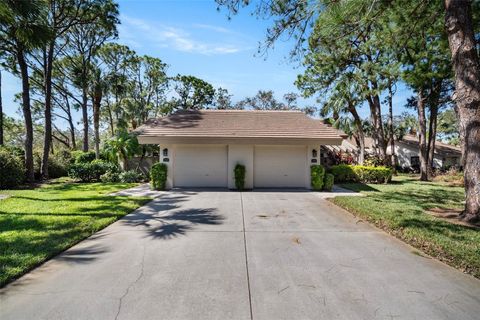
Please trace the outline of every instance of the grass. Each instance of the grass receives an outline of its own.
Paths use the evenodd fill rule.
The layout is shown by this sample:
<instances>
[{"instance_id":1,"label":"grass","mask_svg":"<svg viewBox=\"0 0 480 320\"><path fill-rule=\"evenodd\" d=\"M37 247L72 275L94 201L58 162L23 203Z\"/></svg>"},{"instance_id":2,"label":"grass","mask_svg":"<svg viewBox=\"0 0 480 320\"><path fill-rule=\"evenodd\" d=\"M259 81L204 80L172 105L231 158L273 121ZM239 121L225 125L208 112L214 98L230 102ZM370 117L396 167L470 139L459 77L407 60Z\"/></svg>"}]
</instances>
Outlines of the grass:
<instances>
[{"instance_id":1,"label":"grass","mask_svg":"<svg viewBox=\"0 0 480 320\"><path fill-rule=\"evenodd\" d=\"M364 193L366 197L337 197L330 201L344 208L359 217L370 222L422 251L427 254L480 279L480 230L473 228L454 224L427 214L426 210L434 208L449 209L461 209L463 205L464 193L462 187L450 187L443 184L417 181L416 177L400 176L395 178L391 185L380 185L344 184L343 187Z\"/></svg>"},{"instance_id":2,"label":"grass","mask_svg":"<svg viewBox=\"0 0 480 320\"><path fill-rule=\"evenodd\" d=\"M21 190L0 190L0 194L5 194L11 197L0 201L0 287L25 273L43 262L75 244L122 217L141 205L149 201L149 198L113 196L108 196L109 193L130 187L135 184L115 183L108 184L98 183L87 183L83 184L69 183L56 183L41 186L35 189Z\"/></svg>"}]
</instances>

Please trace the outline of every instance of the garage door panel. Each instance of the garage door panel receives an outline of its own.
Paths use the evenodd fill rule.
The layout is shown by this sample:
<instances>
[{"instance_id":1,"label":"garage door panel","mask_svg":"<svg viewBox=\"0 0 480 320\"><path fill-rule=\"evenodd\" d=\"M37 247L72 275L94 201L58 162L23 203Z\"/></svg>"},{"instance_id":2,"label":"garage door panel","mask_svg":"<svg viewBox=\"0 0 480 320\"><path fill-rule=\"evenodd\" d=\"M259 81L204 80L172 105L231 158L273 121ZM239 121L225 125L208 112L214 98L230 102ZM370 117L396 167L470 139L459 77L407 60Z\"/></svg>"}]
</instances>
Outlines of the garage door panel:
<instances>
[{"instance_id":1,"label":"garage door panel","mask_svg":"<svg viewBox=\"0 0 480 320\"><path fill-rule=\"evenodd\" d=\"M271 188L278 187L287 187L304 188L306 179L306 146L255 146L254 165L254 187L267 187Z\"/></svg>"},{"instance_id":2,"label":"garage door panel","mask_svg":"<svg viewBox=\"0 0 480 320\"><path fill-rule=\"evenodd\" d=\"M203 145L201 146L177 146L175 151L174 174L174 187L227 187L227 146L211 146Z\"/></svg>"}]
</instances>

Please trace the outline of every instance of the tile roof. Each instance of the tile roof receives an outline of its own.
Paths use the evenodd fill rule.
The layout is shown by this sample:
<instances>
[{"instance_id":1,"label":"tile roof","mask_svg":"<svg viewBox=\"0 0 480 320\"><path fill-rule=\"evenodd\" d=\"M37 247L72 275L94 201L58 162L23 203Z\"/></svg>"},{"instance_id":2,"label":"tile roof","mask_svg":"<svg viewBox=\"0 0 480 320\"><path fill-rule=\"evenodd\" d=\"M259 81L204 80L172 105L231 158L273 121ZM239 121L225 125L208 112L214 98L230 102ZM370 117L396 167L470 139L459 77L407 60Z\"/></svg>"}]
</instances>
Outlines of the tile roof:
<instances>
[{"instance_id":1,"label":"tile roof","mask_svg":"<svg viewBox=\"0 0 480 320\"><path fill-rule=\"evenodd\" d=\"M344 133L324 124L319 119L314 119L299 111L218 110L196 110L194 111L180 111L164 117L149 120L143 125L135 130L141 137L187 137L244 138L280 138L311 139L340 139L346 137Z\"/></svg>"},{"instance_id":2,"label":"tile roof","mask_svg":"<svg viewBox=\"0 0 480 320\"><path fill-rule=\"evenodd\" d=\"M448 144L442 142L437 140L435 143L435 153L441 153L452 154L461 155L461 148L459 147ZM419 144L418 137L413 135L406 135L398 142L401 142L414 146L418 148Z\"/></svg>"},{"instance_id":3,"label":"tile roof","mask_svg":"<svg viewBox=\"0 0 480 320\"><path fill-rule=\"evenodd\" d=\"M461 148L456 146L444 143L440 141L436 140L435 145L435 153L441 153L448 154L461 155ZM418 149L419 145L418 136L410 134L406 134L399 140L395 140L395 142L403 143L410 146ZM374 142L371 137L365 137L365 148L369 149L373 148Z\"/></svg>"}]
</instances>

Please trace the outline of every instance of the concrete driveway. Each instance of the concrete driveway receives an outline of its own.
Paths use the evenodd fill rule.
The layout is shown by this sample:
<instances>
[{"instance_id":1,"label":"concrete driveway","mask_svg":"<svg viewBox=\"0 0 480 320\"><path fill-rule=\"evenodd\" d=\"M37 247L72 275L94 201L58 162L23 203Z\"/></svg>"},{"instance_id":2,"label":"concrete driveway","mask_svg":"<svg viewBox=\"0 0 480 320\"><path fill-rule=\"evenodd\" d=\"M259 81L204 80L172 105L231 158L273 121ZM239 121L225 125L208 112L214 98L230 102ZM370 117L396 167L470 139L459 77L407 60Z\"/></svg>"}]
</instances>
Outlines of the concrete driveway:
<instances>
[{"instance_id":1,"label":"concrete driveway","mask_svg":"<svg viewBox=\"0 0 480 320\"><path fill-rule=\"evenodd\" d=\"M480 282L432 259L420 256L410 247L363 223L313 193L303 192L266 192L176 191L167 193L52 260L0 291L0 319L278 319L478 319L480 312Z\"/></svg>"}]
</instances>

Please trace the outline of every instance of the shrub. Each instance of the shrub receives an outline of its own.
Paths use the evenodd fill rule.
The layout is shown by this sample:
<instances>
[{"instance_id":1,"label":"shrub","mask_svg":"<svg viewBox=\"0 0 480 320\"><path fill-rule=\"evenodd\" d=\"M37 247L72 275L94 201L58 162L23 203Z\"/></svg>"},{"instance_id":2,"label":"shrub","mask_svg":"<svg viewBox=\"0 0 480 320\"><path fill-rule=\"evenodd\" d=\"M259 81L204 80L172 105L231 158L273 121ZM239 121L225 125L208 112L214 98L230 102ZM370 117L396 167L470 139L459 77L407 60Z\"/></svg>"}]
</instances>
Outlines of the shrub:
<instances>
[{"instance_id":1,"label":"shrub","mask_svg":"<svg viewBox=\"0 0 480 320\"><path fill-rule=\"evenodd\" d=\"M375 167L371 166L349 165L339 165L337 166L332 166L330 170L334 177L335 181L340 182L351 182L374 183L386 183L390 182L393 174L392 169L387 167L381 166Z\"/></svg>"},{"instance_id":2,"label":"shrub","mask_svg":"<svg viewBox=\"0 0 480 320\"><path fill-rule=\"evenodd\" d=\"M334 175L329 173L326 173L324 177L324 181L323 190L328 191L332 191L334 183Z\"/></svg>"},{"instance_id":3,"label":"shrub","mask_svg":"<svg viewBox=\"0 0 480 320\"><path fill-rule=\"evenodd\" d=\"M166 164L164 163L155 163L152 167L150 171L151 185L154 190L164 190L166 186L167 176L168 172L168 168Z\"/></svg>"},{"instance_id":4,"label":"shrub","mask_svg":"<svg viewBox=\"0 0 480 320\"><path fill-rule=\"evenodd\" d=\"M240 164L236 164L235 168L234 169L234 176L236 189L240 191L243 190L244 190L245 183L246 169L244 165Z\"/></svg>"},{"instance_id":5,"label":"shrub","mask_svg":"<svg viewBox=\"0 0 480 320\"><path fill-rule=\"evenodd\" d=\"M9 149L4 147L0 147L0 189L4 189L11 188L15 187L23 183L25 178L25 169L23 159L13 153Z\"/></svg>"},{"instance_id":6,"label":"shrub","mask_svg":"<svg viewBox=\"0 0 480 320\"><path fill-rule=\"evenodd\" d=\"M382 166L375 167L367 166L363 166L357 165L359 166L353 166L353 169L357 178L357 181L365 183L387 183L391 181L392 175L392 169Z\"/></svg>"},{"instance_id":7,"label":"shrub","mask_svg":"<svg viewBox=\"0 0 480 320\"><path fill-rule=\"evenodd\" d=\"M369 166L367 167L374 166L380 166L384 165L384 161L381 157L377 155L367 154L366 156L365 154L364 166Z\"/></svg>"},{"instance_id":8,"label":"shrub","mask_svg":"<svg viewBox=\"0 0 480 320\"><path fill-rule=\"evenodd\" d=\"M105 183L118 182L120 181L120 175L118 172L108 171L106 173L100 176L100 180Z\"/></svg>"},{"instance_id":9,"label":"shrub","mask_svg":"<svg viewBox=\"0 0 480 320\"><path fill-rule=\"evenodd\" d=\"M130 183L139 182L143 180L143 175L135 170L128 170L130 171L126 171L119 174L119 178L121 182L126 183Z\"/></svg>"},{"instance_id":10,"label":"shrub","mask_svg":"<svg viewBox=\"0 0 480 320\"><path fill-rule=\"evenodd\" d=\"M322 190L324 181L325 170L323 166L321 165L312 165L311 168L311 186L313 190L318 190L316 191Z\"/></svg>"},{"instance_id":11,"label":"shrub","mask_svg":"<svg viewBox=\"0 0 480 320\"><path fill-rule=\"evenodd\" d=\"M341 165L336 165L331 167L330 170L330 174L331 172L334 176L335 180L337 183L339 182L356 181L355 171L354 173L353 169L353 165L340 164Z\"/></svg>"},{"instance_id":12,"label":"shrub","mask_svg":"<svg viewBox=\"0 0 480 320\"><path fill-rule=\"evenodd\" d=\"M89 151L85 152L81 151L72 151L71 154L71 161L74 163L89 163L95 160L95 152L93 151Z\"/></svg>"},{"instance_id":13,"label":"shrub","mask_svg":"<svg viewBox=\"0 0 480 320\"><path fill-rule=\"evenodd\" d=\"M95 160L90 163L76 163L70 166L68 173L71 178L78 180L82 182L86 182L99 181L101 176L108 172L118 172L118 168L115 164L105 162L101 160Z\"/></svg>"}]
</instances>

